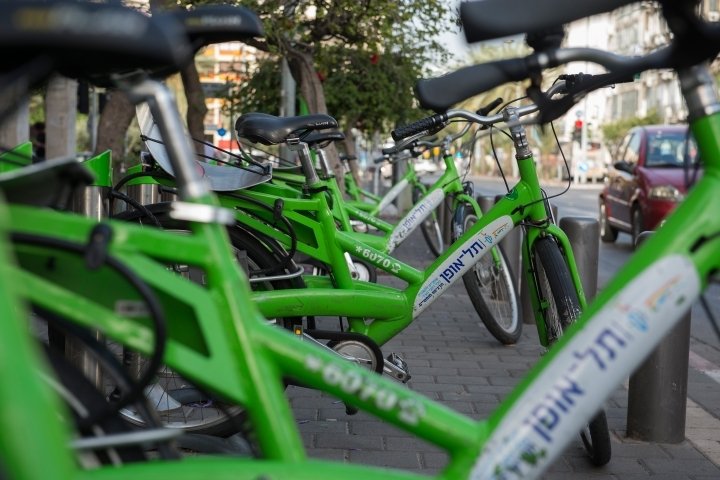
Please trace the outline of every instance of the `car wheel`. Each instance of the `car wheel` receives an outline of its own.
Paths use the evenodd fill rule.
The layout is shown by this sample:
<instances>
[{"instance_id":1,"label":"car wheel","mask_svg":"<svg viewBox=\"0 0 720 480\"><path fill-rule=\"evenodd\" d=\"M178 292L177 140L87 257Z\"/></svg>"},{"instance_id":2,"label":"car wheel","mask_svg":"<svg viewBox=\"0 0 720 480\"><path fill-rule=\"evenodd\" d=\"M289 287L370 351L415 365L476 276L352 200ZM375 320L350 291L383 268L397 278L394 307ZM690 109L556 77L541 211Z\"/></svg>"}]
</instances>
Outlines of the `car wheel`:
<instances>
[{"instance_id":1,"label":"car wheel","mask_svg":"<svg viewBox=\"0 0 720 480\"><path fill-rule=\"evenodd\" d=\"M645 230L643 218L641 210L639 206L635 206L632 212L632 229L631 233L633 246L636 246L641 233Z\"/></svg>"},{"instance_id":2,"label":"car wheel","mask_svg":"<svg viewBox=\"0 0 720 480\"><path fill-rule=\"evenodd\" d=\"M603 200L601 199L599 204L600 216L599 224L600 228L600 237L603 242L607 243L611 243L615 242L618 236L618 230L614 228L610 225L608 221L606 207Z\"/></svg>"}]
</instances>

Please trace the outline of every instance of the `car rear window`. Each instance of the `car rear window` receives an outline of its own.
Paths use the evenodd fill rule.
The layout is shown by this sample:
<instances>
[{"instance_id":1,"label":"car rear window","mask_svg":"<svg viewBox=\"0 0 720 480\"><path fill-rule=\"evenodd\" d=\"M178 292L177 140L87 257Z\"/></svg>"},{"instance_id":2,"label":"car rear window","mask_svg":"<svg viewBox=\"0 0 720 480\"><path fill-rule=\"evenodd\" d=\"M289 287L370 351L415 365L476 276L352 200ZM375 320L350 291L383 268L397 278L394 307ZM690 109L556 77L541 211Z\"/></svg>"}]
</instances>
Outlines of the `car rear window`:
<instances>
[{"instance_id":1,"label":"car rear window","mask_svg":"<svg viewBox=\"0 0 720 480\"><path fill-rule=\"evenodd\" d=\"M686 132L678 131L673 132L661 131L650 134L648 138L647 153L645 164L646 167L655 168L683 168L685 155L687 155L691 165L697 162L697 147L694 139L690 137L689 145L686 144L687 136Z\"/></svg>"}]
</instances>

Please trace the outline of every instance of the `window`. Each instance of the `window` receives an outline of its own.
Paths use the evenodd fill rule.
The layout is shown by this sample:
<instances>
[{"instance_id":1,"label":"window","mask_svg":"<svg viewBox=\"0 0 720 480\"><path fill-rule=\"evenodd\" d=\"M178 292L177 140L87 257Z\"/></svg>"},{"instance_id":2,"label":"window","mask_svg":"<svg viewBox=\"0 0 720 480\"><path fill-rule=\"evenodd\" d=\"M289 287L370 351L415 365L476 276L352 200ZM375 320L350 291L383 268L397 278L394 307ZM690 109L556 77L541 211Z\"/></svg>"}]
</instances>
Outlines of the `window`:
<instances>
[{"instance_id":1,"label":"window","mask_svg":"<svg viewBox=\"0 0 720 480\"><path fill-rule=\"evenodd\" d=\"M645 166L652 168L678 168L683 167L686 150L686 136L685 132L664 132L660 131L652 135L648 139L648 143L647 156L645 162ZM697 152L697 146L691 137L688 152L691 164L696 160Z\"/></svg>"},{"instance_id":2,"label":"window","mask_svg":"<svg viewBox=\"0 0 720 480\"><path fill-rule=\"evenodd\" d=\"M639 156L640 147L641 141L641 135L639 132L635 132L629 142L626 149L623 157L623 161L633 166L636 166Z\"/></svg>"}]
</instances>

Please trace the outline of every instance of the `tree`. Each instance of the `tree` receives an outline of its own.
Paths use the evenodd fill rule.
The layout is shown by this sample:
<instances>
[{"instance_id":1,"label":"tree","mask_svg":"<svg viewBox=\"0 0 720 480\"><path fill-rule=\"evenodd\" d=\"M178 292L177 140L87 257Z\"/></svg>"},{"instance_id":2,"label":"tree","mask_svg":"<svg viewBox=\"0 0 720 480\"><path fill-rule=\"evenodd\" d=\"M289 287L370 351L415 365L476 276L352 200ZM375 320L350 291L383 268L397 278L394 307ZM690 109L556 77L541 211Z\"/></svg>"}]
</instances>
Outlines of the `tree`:
<instances>
[{"instance_id":1,"label":"tree","mask_svg":"<svg viewBox=\"0 0 720 480\"><path fill-rule=\"evenodd\" d=\"M644 117L634 117L623 119L601 125L604 140L609 152L613 154L618 150L624 137L631 128L640 125L648 125L660 123L661 120L659 114L653 110Z\"/></svg>"},{"instance_id":2,"label":"tree","mask_svg":"<svg viewBox=\"0 0 720 480\"><path fill-rule=\"evenodd\" d=\"M378 125L380 116L387 124L395 119L375 112L407 112L391 106L396 98L412 99L411 85L417 78L422 66L441 57L443 51L435 38L442 29L449 28L449 12L445 2L438 0L336 0L332 3L316 0L251 0L242 4L258 13L264 21L266 36L263 40L248 42L259 49L287 59L302 96L307 103L311 113L328 113L328 104L333 105L332 115L342 119L347 133L358 121L371 125ZM394 84L387 82L387 76L361 74L363 65L370 64L373 58L384 66L393 67L397 80ZM257 81L251 80L252 85L241 92L259 95L256 99L248 101L248 105L262 105L268 94L262 87L270 87L268 74ZM370 95L370 80L385 78L384 88L375 88L374 95ZM336 154L330 154L331 164L338 176L342 173ZM368 85L362 94L358 86L364 82ZM401 69L397 66L410 64L411 68ZM331 93L329 84L334 84L335 92ZM363 110L352 107L363 104ZM264 68L277 68L265 63Z\"/></svg>"},{"instance_id":3,"label":"tree","mask_svg":"<svg viewBox=\"0 0 720 480\"><path fill-rule=\"evenodd\" d=\"M129 102L123 93L111 91L107 102L100 116L98 127L98 136L94 154L98 154L108 149L112 151L114 162L116 170L125 159L125 138L129 127L135 117L135 108ZM193 138L204 139L204 121L207 110L195 62L191 62L179 73L181 74L187 105L186 121L189 133ZM150 5L151 12L157 12L176 7L172 0L151 0ZM199 144L195 147L201 152L203 147Z\"/></svg>"}]
</instances>

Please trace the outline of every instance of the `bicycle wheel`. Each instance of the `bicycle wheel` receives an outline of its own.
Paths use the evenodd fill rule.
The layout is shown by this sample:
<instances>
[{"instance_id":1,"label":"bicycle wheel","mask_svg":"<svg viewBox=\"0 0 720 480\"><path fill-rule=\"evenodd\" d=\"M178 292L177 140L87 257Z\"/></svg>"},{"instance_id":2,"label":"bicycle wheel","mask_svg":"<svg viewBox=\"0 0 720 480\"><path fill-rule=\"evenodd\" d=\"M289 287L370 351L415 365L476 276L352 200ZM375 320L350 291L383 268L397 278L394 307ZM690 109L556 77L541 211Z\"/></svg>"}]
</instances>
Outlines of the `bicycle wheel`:
<instances>
[{"instance_id":1,"label":"bicycle wheel","mask_svg":"<svg viewBox=\"0 0 720 480\"><path fill-rule=\"evenodd\" d=\"M441 253L445 251L446 247L443 237L442 229L438 219L439 217L437 209L420 224L420 229L425 240L431 252L437 257L441 255ZM424 196L418 187L413 190L413 202L416 203Z\"/></svg>"},{"instance_id":2,"label":"bicycle wheel","mask_svg":"<svg viewBox=\"0 0 720 480\"><path fill-rule=\"evenodd\" d=\"M551 345L560 338L567 327L576 321L581 312L580 304L572 280L569 270L557 244L552 238L546 237L538 240L534 245L533 258L538 285L540 299L545 308L545 326L548 336L548 341ZM611 443L605 410L600 410L580 433L582 441L593 465L600 466L607 464L611 457Z\"/></svg>"},{"instance_id":3,"label":"bicycle wheel","mask_svg":"<svg viewBox=\"0 0 720 480\"><path fill-rule=\"evenodd\" d=\"M222 402L200 389L169 367L163 366L156 374L156 382L148 387L146 394L148 401L166 427L181 429L191 433L227 437L238 432L245 418L245 412L243 408ZM238 228L230 228L229 234L235 258L250 277L256 272L270 270L278 266L281 260L271 247L246 231ZM299 277L295 279L264 281L251 283L252 290L269 290L283 288L304 288L304 283ZM156 217L163 228L170 232L178 234L189 234L182 222L171 219L162 213L157 213ZM176 271L191 281L202 284L206 281L203 270L191 266L173 265ZM123 352L124 362L134 372L143 371L145 359L131 352ZM144 421L131 409L123 409L121 412L127 421L136 426L144 426ZM282 326L290 326L297 322L289 319L275 319Z\"/></svg>"},{"instance_id":4,"label":"bicycle wheel","mask_svg":"<svg viewBox=\"0 0 720 480\"><path fill-rule=\"evenodd\" d=\"M476 311L490 333L503 344L507 345L516 344L522 332L522 322L520 321L517 295L507 261L499 248L495 247L500 263L496 264L495 258L488 251L463 277L463 282L469 297ZM477 220L477 216L470 205L462 205L455 219L457 224L453 230L456 238L469 229Z\"/></svg>"}]
</instances>

